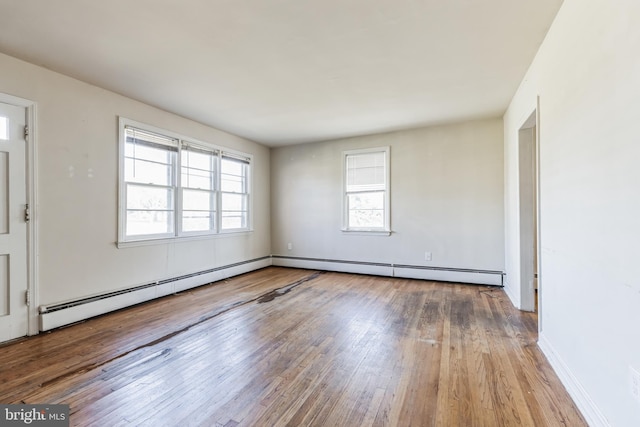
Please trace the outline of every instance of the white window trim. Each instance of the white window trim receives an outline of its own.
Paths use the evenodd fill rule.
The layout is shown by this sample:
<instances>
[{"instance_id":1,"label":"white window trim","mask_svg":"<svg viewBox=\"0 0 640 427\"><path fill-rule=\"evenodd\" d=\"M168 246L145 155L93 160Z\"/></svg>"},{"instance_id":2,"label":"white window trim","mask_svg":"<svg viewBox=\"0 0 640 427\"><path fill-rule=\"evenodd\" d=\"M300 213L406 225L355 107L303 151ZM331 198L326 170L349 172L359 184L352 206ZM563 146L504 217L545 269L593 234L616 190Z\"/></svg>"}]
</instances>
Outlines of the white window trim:
<instances>
[{"instance_id":1,"label":"white window trim","mask_svg":"<svg viewBox=\"0 0 640 427\"><path fill-rule=\"evenodd\" d=\"M232 158L236 158L241 160L245 160L249 162L249 167L247 168L246 187L246 193L248 197L247 205L248 213L247 218L248 228L251 228L253 211L253 197L251 197L252 191L252 158L245 154L228 150L221 151L220 160L225 157ZM237 228L233 229L229 229L221 230L217 233L222 234L237 233L246 231L246 228ZM219 218L221 222L222 215L221 198L223 193L221 189L217 192L219 193L218 198L220 206L219 211ZM221 163L223 162L220 161L220 173L221 171Z\"/></svg>"},{"instance_id":2,"label":"white window trim","mask_svg":"<svg viewBox=\"0 0 640 427\"><path fill-rule=\"evenodd\" d=\"M391 196L390 187L390 146L379 147L363 149L349 150L343 151L342 162L342 227L341 231L352 235L383 236L387 236L391 235L391 223L390 200ZM346 171L347 165L347 157L351 155L365 154L376 152L385 152L385 178L384 227L374 228L348 227L348 212L347 193L346 189L347 181Z\"/></svg>"},{"instance_id":3,"label":"white window trim","mask_svg":"<svg viewBox=\"0 0 640 427\"><path fill-rule=\"evenodd\" d=\"M116 243L117 248L152 245L178 241L183 242L239 235L253 232L253 205L252 182L253 156L249 154L208 143L171 131L122 117L119 117L119 126L118 141L119 145L118 160L118 239ZM124 177L125 145L125 127L131 127L161 135L178 140L178 149L176 167L176 186L174 220L174 233L160 234L129 236L125 236L126 224L126 182ZM217 162L215 189L216 195L216 229L199 232L182 232L182 208L181 204L183 188L180 183L182 173L180 155L183 142L189 144L202 147L217 152L220 160L223 154L248 160L247 177L248 211L246 228L228 229L221 230L221 220L220 161Z\"/></svg>"},{"instance_id":4,"label":"white window trim","mask_svg":"<svg viewBox=\"0 0 640 427\"><path fill-rule=\"evenodd\" d=\"M179 170L176 177L178 181L176 195L176 206L182 207L176 211L176 216L177 238L199 237L206 238L212 235L218 234L219 224L218 211L220 203L219 188L219 180L220 156L221 150L209 144L194 141L191 139L184 138L180 140L180 149L178 153L178 159ZM217 157L215 168L216 175L213 187L209 192L214 193L216 206L214 222L215 226L213 230L199 231L184 231L182 222L183 218L183 196L184 190L191 188L182 186L182 174L181 151L185 149L184 147L191 147L215 153Z\"/></svg>"}]
</instances>

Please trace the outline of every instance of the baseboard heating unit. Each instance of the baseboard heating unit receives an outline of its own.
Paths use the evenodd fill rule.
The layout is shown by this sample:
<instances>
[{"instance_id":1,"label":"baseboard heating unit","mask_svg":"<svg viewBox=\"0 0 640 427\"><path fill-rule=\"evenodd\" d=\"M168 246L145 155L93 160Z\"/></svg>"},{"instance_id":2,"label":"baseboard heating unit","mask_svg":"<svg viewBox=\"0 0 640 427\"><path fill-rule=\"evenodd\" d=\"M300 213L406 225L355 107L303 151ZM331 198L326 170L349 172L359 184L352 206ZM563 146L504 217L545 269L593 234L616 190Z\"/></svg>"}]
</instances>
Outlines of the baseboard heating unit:
<instances>
[{"instance_id":1,"label":"baseboard heating unit","mask_svg":"<svg viewBox=\"0 0 640 427\"><path fill-rule=\"evenodd\" d=\"M137 304L238 275L273 265L274 266L330 271L416 279L499 286L503 286L503 272L496 270L484 270L461 268L408 265L299 257L272 255L184 275L157 281L117 291L51 305L44 305L39 308L40 331L45 331Z\"/></svg>"},{"instance_id":2,"label":"baseboard heating unit","mask_svg":"<svg viewBox=\"0 0 640 427\"><path fill-rule=\"evenodd\" d=\"M140 303L165 296L248 272L267 267L271 265L271 256L254 259L171 278L157 281L121 290L57 304L40 306L39 311L40 331L45 331Z\"/></svg>"},{"instance_id":3,"label":"baseboard heating unit","mask_svg":"<svg viewBox=\"0 0 640 427\"><path fill-rule=\"evenodd\" d=\"M503 286L503 272L498 270L489 270L461 268L394 264L325 259L272 255L272 265L277 266L311 269L353 273L427 280L465 283L485 285Z\"/></svg>"}]
</instances>

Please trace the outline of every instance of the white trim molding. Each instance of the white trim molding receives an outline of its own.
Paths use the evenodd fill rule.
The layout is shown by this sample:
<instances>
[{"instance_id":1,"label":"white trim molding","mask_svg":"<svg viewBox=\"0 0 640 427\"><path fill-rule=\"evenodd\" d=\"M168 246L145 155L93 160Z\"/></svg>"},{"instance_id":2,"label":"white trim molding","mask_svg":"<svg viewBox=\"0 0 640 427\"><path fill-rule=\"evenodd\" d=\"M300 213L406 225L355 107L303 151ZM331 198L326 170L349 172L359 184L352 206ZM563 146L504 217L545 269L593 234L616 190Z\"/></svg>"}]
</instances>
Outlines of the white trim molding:
<instances>
[{"instance_id":1,"label":"white trim molding","mask_svg":"<svg viewBox=\"0 0 640 427\"><path fill-rule=\"evenodd\" d=\"M27 201L29 205L30 219L27 225L27 290L29 294L28 319L28 335L38 335L38 304L39 300L38 253L38 200L38 161L37 128L37 104L33 101L0 92L0 102L26 108L26 125L29 133L25 138L27 142L26 151L26 183Z\"/></svg>"},{"instance_id":2,"label":"white trim molding","mask_svg":"<svg viewBox=\"0 0 640 427\"><path fill-rule=\"evenodd\" d=\"M343 151L342 178L343 197L342 198L342 211L343 221L341 231L348 233L383 235L389 236L391 233L391 204L390 199L391 195L390 184L390 179L391 175L390 170L390 146L350 150ZM383 224L379 227L368 227L352 226L349 221L349 195L372 193L383 193ZM348 173L349 157L359 157L377 154L383 154L384 178L384 184L373 182L362 184L353 184L353 189L349 190L349 180Z\"/></svg>"},{"instance_id":3,"label":"white trim molding","mask_svg":"<svg viewBox=\"0 0 640 427\"><path fill-rule=\"evenodd\" d=\"M609 422L599 409L567 365L559 355L542 331L539 335L538 345L553 369L589 425L592 427L610 427Z\"/></svg>"}]
</instances>

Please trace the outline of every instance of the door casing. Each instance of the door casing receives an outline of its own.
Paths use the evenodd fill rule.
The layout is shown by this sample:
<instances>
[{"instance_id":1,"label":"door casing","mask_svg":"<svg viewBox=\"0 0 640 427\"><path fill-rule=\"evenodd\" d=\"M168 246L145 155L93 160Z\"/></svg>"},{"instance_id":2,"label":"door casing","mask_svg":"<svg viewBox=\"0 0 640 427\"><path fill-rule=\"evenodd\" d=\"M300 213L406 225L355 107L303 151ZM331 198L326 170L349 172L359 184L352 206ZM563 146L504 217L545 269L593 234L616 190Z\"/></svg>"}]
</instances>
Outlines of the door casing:
<instances>
[{"instance_id":1,"label":"door casing","mask_svg":"<svg viewBox=\"0 0 640 427\"><path fill-rule=\"evenodd\" d=\"M28 131L26 138L26 149L25 153L26 161L26 193L30 214L30 219L27 225L27 289L29 297L28 312L28 326L27 331L28 335L34 335L39 333L38 308L39 303L38 286L38 226L37 167L37 154L36 103L32 101L7 94L0 93L0 102L24 108L26 112L26 123Z\"/></svg>"}]
</instances>

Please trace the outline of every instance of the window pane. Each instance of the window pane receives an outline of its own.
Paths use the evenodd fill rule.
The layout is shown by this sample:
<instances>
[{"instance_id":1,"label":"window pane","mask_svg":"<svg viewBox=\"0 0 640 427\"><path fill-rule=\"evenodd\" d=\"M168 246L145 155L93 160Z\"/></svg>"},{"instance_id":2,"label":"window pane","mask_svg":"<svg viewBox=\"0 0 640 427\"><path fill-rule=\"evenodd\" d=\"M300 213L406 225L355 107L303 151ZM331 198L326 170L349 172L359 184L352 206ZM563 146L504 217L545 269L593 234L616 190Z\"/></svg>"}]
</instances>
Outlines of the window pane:
<instances>
[{"instance_id":1,"label":"window pane","mask_svg":"<svg viewBox=\"0 0 640 427\"><path fill-rule=\"evenodd\" d=\"M128 183L127 188L126 206L127 210L173 210L173 188L142 186Z\"/></svg>"},{"instance_id":2,"label":"window pane","mask_svg":"<svg viewBox=\"0 0 640 427\"><path fill-rule=\"evenodd\" d=\"M205 171L183 167L182 170L181 183L182 187L209 190L213 190L213 173L209 171Z\"/></svg>"},{"instance_id":3,"label":"window pane","mask_svg":"<svg viewBox=\"0 0 640 427\"><path fill-rule=\"evenodd\" d=\"M142 160L129 158L125 158L125 181L158 185L172 186L174 181L173 176L173 164L158 163ZM174 153L168 153L172 155Z\"/></svg>"},{"instance_id":4,"label":"window pane","mask_svg":"<svg viewBox=\"0 0 640 427\"><path fill-rule=\"evenodd\" d=\"M222 212L222 218L221 229L238 229L247 228L247 220L248 214L245 212Z\"/></svg>"},{"instance_id":5,"label":"window pane","mask_svg":"<svg viewBox=\"0 0 640 427\"><path fill-rule=\"evenodd\" d=\"M378 167L373 167L353 169L348 169L348 187L356 187L364 185L379 185L384 186L384 169L383 165Z\"/></svg>"},{"instance_id":6,"label":"window pane","mask_svg":"<svg viewBox=\"0 0 640 427\"><path fill-rule=\"evenodd\" d=\"M213 153L209 154L197 151L191 151L188 149L182 151L183 161L183 166L204 170L212 170L213 158L214 157Z\"/></svg>"},{"instance_id":7,"label":"window pane","mask_svg":"<svg viewBox=\"0 0 640 427\"><path fill-rule=\"evenodd\" d=\"M385 163L385 152L381 151L366 153L358 154L352 154L348 155L347 160L347 167L350 169L367 168L384 167Z\"/></svg>"},{"instance_id":8,"label":"window pane","mask_svg":"<svg viewBox=\"0 0 640 427\"><path fill-rule=\"evenodd\" d=\"M211 190L214 188L214 177L216 154L210 153L187 148L182 151L182 169L181 184L183 187L204 189Z\"/></svg>"},{"instance_id":9,"label":"window pane","mask_svg":"<svg viewBox=\"0 0 640 427\"><path fill-rule=\"evenodd\" d=\"M222 210L221 229L231 229L244 228L248 227L248 196L244 194L222 194Z\"/></svg>"},{"instance_id":10,"label":"window pane","mask_svg":"<svg viewBox=\"0 0 640 427\"><path fill-rule=\"evenodd\" d=\"M236 194L222 193L222 211L247 211L247 195L240 194Z\"/></svg>"},{"instance_id":11,"label":"window pane","mask_svg":"<svg viewBox=\"0 0 640 427\"><path fill-rule=\"evenodd\" d=\"M239 176L244 174L244 169L245 163L243 162L227 158L222 158L221 164L222 166L222 172L226 174L230 174Z\"/></svg>"},{"instance_id":12,"label":"window pane","mask_svg":"<svg viewBox=\"0 0 640 427\"><path fill-rule=\"evenodd\" d=\"M183 211L182 224L182 229L184 232L203 231L209 231L214 230L214 219L215 215L214 212L190 211Z\"/></svg>"},{"instance_id":13,"label":"window pane","mask_svg":"<svg viewBox=\"0 0 640 427\"><path fill-rule=\"evenodd\" d=\"M221 190L225 192L245 193L247 191L246 186L246 164L238 161L223 158L221 162Z\"/></svg>"},{"instance_id":14,"label":"window pane","mask_svg":"<svg viewBox=\"0 0 640 427\"><path fill-rule=\"evenodd\" d=\"M129 236L173 233L173 229L174 219L173 212L148 210L140 211L133 210L131 211L127 211L126 226L126 235Z\"/></svg>"},{"instance_id":15,"label":"window pane","mask_svg":"<svg viewBox=\"0 0 640 427\"><path fill-rule=\"evenodd\" d=\"M138 159L167 164L171 163L171 156L175 152L170 147L164 148L161 146L150 146L128 142L125 145L125 157L129 157Z\"/></svg>"},{"instance_id":16,"label":"window pane","mask_svg":"<svg viewBox=\"0 0 640 427\"><path fill-rule=\"evenodd\" d=\"M182 195L183 193L183 209L193 211L213 211L215 204L214 192L193 190L184 189Z\"/></svg>"},{"instance_id":17,"label":"window pane","mask_svg":"<svg viewBox=\"0 0 640 427\"><path fill-rule=\"evenodd\" d=\"M226 192L230 192L241 193L245 192L244 178L228 175L222 174L221 179L221 190Z\"/></svg>"},{"instance_id":18,"label":"window pane","mask_svg":"<svg viewBox=\"0 0 640 427\"><path fill-rule=\"evenodd\" d=\"M346 191L353 191L380 190L385 188L385 152L374 152L354 155L348 155L346 161L347 186Z\"/></svg>"},{"instance_id":19,"label":"window pane","mask_svg":"<svg viewBox=\"0 0 640 427\"><path fill-rule=\"evenodd\" d=\"M380 192L374 193L361 193L348 195L348 226L355 228L384 228L384 193Z\"/></svg>"}]
</instances>

